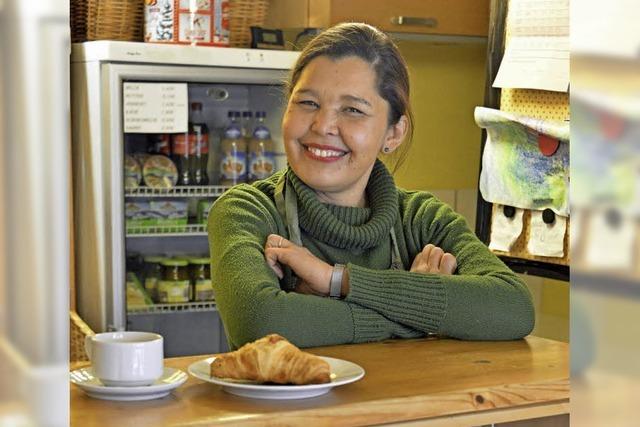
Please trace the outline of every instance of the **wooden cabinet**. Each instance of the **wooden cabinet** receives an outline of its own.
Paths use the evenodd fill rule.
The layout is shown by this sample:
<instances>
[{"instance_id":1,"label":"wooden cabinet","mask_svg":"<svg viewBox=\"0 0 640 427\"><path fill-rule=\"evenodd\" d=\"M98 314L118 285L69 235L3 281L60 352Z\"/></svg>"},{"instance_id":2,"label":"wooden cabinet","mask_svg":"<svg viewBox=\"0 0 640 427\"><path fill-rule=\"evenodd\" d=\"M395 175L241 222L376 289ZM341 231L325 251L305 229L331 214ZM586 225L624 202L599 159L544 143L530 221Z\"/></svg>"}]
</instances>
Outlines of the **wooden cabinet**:
<instances>
[{"instance_id":1,"label":"wooden cabinet","mask_svg":"<svg viewBox=\"0 0 640 427\"><path fill-rule=\"evenodd\" d=\"M488 36L489 0L271 0L269 12L265 26L272 28L297 28L308 27L325 28L340 22L349 21L366 22L388 32L449 35L478 36Z\"/></svg>"}]
</instances>

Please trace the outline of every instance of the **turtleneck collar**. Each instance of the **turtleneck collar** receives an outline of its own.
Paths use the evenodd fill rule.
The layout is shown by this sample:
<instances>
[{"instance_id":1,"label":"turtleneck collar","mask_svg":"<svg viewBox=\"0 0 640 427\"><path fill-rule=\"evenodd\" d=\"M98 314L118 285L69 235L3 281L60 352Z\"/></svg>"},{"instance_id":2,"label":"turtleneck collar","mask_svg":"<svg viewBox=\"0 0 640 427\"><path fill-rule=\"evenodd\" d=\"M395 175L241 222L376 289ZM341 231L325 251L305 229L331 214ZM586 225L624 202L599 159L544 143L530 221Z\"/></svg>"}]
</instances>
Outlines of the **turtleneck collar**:
<instances>
[{"instance_id":1,"label":"turtleneck collar","mask_svg":"<svg viewBox=\"0 0 640 427\"><path fill-rule=\"evenodd\" d=\"M395 222L398 214L398 201L397 192L393 178L384 165L380 160L376 160L366 188L367 198L369 202L369 208L347 207L322 203L317 197L316 192L300 180L289 167L286 173L286 177L291 183L296 196L300 228L314 238L332 246L344 249L368 249L376 246L389 236L391 228Z\"/></svg>"}]
</instances>

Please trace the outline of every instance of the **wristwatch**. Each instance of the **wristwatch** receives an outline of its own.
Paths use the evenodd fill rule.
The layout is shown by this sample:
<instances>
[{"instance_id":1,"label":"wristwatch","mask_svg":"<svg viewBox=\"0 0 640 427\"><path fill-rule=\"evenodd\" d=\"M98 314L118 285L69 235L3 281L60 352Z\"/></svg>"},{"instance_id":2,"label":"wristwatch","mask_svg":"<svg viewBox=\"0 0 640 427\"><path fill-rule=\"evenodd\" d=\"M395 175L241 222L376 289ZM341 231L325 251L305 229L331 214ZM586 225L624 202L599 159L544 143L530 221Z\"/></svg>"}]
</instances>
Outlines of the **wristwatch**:
<instances>
[{"instance_id":1,"label":"wristwatch","mask_svg":"<svg viewBox=\"0 0 640 427\"><path fill-rule=\"evenodd\" d=\"M339 299L341 297L341 293L343 273L346 265L340 264L335 264L331 276L330 283L330 287L329 298Z\"/></svg>"}]
</instances>

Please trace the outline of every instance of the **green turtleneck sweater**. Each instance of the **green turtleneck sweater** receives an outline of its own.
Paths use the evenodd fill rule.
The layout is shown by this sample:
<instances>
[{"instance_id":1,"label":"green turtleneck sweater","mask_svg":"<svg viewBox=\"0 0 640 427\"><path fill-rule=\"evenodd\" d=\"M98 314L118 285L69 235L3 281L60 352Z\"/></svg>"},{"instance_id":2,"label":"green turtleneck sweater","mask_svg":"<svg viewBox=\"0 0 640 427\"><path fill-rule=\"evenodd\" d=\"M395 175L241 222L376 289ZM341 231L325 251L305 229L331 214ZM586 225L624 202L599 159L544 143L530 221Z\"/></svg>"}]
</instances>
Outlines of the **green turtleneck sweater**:
<instances>
[{"instance_id":1,"label":"green turtleneck sweater","mask_svg":"<svg viewBox=\"0 0 640 427\"><path fill-rule=\"evenodd\" d=\"M534 312L530 295L524 283L479 241L461 216L428 192L408 191L396 187L391 176L383 164L377 161L367 185L368 208L345 207L325 204L289 169L250 185L243 184L232 188L217 200L211 208L208 225L212 275L217 305L231 347L235 348L270 333L279 333L300 347L304 347L375 341L395 337L418 337L431 333L469 340L505 340L522 338L531 332L534 322ZM275 187L284 174L296 196L302 242L314 255L330 264L347 264L350 292L342 301L291 292L288 285L279 281L264 259L264 245L269 234L288 236L287 226L278 212L274 198ZM408 271L416 256L429 242L454 255L459 264L455 275L413 273ZM405 271L390 269L392 245L390 235L393 226Z\"/></svg>"}]
</instances>

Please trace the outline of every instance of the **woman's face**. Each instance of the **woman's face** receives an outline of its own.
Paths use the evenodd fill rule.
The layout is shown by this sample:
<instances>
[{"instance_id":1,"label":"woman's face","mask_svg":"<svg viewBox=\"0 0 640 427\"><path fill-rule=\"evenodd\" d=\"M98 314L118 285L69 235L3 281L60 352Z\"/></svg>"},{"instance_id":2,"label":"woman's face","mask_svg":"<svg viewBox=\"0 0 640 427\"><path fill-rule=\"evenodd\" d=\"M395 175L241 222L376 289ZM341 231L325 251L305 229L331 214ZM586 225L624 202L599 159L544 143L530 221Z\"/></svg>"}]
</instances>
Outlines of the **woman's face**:
<instances>
[{"instance_id":1,"label":"woman's face","mask_svg":"<svg viewBox=\"0 0 640 427\"><path fill-rule=\"evenodd\" d=\"M314 59L306 66L292 92L283 121L283 137L289 164L300 179L329 201L339 204L359 205L364 199L364 191L377 156L385 145L391 151L399 145L406 129L399 136L397 126L388 126L389 105L378 93L376 86L376 74L367 62L357 57L351 56L335 60L323 55Z\"/></svg>"}]
</instances>

